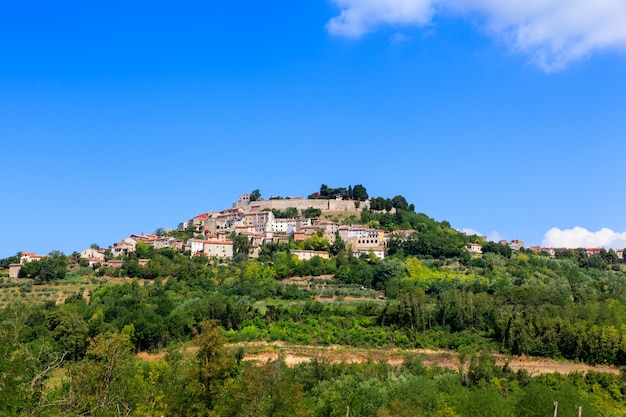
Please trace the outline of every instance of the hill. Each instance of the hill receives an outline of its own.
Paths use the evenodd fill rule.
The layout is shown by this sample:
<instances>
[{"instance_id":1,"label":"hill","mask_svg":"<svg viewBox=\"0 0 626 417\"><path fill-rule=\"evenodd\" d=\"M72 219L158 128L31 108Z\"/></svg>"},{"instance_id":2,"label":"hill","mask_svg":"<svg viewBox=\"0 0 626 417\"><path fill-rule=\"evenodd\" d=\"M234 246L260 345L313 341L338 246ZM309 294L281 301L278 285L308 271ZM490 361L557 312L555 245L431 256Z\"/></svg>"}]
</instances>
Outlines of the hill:
<instances>
[{"instance_id":1,"label":"hill","mask_svg":"<svg viewBox=\"0 0 626 417\"><path fill-rule=\"evenodd\" d=\"M0 284L0 352L7 360L0 363L0 412L4 415L187 415L192 408L197 415L344 415L348 406L355 415L487 415L485 410L499 410L500 415L543 415L554 400L566 407L584 405L585 415L623 415L626 384L619 367L626 365L626 277L622 260L606 253L589 255L579 251L559 251L554 257L465 235L395 199L395 211L363 209L359 213L357 230L388 236L384 258L367 251L355 257L351 238L343 240L338 230L332 242L316 231L304 239L260 243L253 259L254 242L245 234L230 236L239 245L233 258L212 257L168 247L160 249L141 240L132 251L118 255L120 267L89 265L77 255L54 254L31 262L25 270L29 277L11 278L3 271ZM546 358L550 372L566 359L587 365L564 365L574 374L542 376L529 357ZM203 222L177 233L204 234ZM140 360L134 354L147 351L158 355L151 361ZM485 252L469 254L468 243L481 244ZM342 220L352 223L356 214L346 211ZM298 255L309 250L316 255L302 260Z\"/></svg>"}]
</instances>

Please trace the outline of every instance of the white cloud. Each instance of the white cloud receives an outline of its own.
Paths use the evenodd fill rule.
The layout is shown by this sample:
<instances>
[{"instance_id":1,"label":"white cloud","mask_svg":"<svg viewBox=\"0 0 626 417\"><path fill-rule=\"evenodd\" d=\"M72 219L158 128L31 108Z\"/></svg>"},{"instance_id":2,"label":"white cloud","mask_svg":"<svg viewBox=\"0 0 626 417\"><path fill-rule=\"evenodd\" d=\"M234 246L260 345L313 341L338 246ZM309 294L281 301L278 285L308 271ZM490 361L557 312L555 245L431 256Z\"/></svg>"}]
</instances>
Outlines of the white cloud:
<instances>
[{"instance_id":1,"label":"white cloud","mask_svg":"<svg viewBox=\"0 0 626 417\"><path fill-rule=\"evenodd\" d=\"M562 230L557 228L553 228L547 231L542 242L542 247L565 248L579 248L600 247L618 249L626 248L626 232L619 233L607 228L603 228L596 232L592 232L582 227L577 226L572 229L568 229Z\"/></svg>"},{"instance_id":2,"label":"white cloud","mask_svg":"<svg viewBox=\"0 0 626 417\"><path fill-rule=\"evenodd\" d=\"M503 236L499 233L496 231L492 231L491 233L487 235L487 241L498 242L502 241L500 240L505 240Z\"/></svg>"},{"instance_id":3,"label":"white cloud","mask_svg":"<svg viewBox=\"0 0 626 417\"><path fill-rule=\"evenodd\" d=\"M430 22L434 13L433 0L333 0L341 9L340 15L331 19L326 26L328 31L332 34L349 37L358 37L372 30L382 24L413 24L424 25Z\"/></svg>"},{"instance_id":4,"label":"white cloud","mask_svg":"<svg viewBox=\"0 0 626 417\"><path fill-rule=\"evenodd\" d=\"M460 231L465 234L469 236L474 235L482 236L482 235L479 231L469 228L464 228L459 230Z\"/></svg>"},{"instance_id":5,"label":"white cloud","mask_svg":"<svg viewBox=\"0 0 626 417\"><path fill-rule=\"evenodd\" d=\"M502 240L504 240L504 238L501 234L496 231L493 231L487 235L484 234L476 230L469 228L464 228L459 231L469 236L471 235L484 236L485 236L487 241L498 242Z\"/></svg>"},{"instance_id":6,"label":"white cloud","mask_svg":"<svg viewBox=\"0 0 626 417\"><path fill-rule=\"evenodd\" d=\"M479 16L484 29L515 51L528 55L532 61L547 71L559 70L571 62L602 50L626 50L626 1L622 0L417 0L332 0L341 8L341 14L328 22L327 29L331 34L352 37L358 37L373 30L380 25L411 25L424 26L429 24L436 13L469 17Z\"/></svg>"}]
</instances>

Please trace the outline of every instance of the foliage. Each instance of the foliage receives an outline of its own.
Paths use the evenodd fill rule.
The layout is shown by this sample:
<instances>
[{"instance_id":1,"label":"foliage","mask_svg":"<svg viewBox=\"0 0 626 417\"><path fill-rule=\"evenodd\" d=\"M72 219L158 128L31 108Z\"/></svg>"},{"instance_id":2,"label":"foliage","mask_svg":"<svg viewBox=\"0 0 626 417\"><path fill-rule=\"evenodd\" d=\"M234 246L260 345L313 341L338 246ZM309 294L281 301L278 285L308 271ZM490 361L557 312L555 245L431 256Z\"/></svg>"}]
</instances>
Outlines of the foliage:
<instances>
[{"instance_id":1,"label":"foliage","mask_svg":"<svg viewBox=\"0 0 626 417\"><path fill-rule=\"evenodd\" d=\"M308 218L315 218L320 217L322 213L321 209L313 208L314 207L310 207L308 208L303 210L302 213L303 217Z\"/></svg>"},{"instance_id":2,"label":"foliage","mask_svg":"<svg viewBox=\"0 0 626 417\"><path fill-rule=\"evenodd\" d=\"M284 210L274 209L272 209L273 215L274 213L275 218L281 219L284 218L289 219L293 219L298 217L298 209L295 207L288 207Z\"/></svg>"},{"instance_id":3,"label":"foliage","mask_svg":"<svg viewBox=\"0 0 626 417\"><path fill-rule=\"evenodd\" d=\"M38 282L46 282L65 279L67 268L67 259L65 255L61 254L55 254L52 256L25 263L20 270L19 274L20 278L30 278L35 280Z\"/></svg>"},{"instance_id":4,"label":"foliage","mask_svg":"<svg viewBox=\"0 0 626 417\"><path fill-rule=\"evenodd\" d=\"M358 184L353 187L351 185L346 188L342 187L336 188L329 188L326 184L322 184L318 193L311 194L308 198L311 199L335 199L337 198L354 200L359 201L364 201L369 198L366 189L362 184Z\"/></svg>"},{"instance_id":5,"label":"foliage","mask_svg":"<svg viewBox=\"0 0 626 417\"><path fill-rule=\"evenodd\" d=\"M256 201L260 199L261 197L261 193L259 189L254 189L250 194L250 201Z\"/></svg>"},{"instance_id":6,"label":"foliage","mask_svg":"<svg viewBox=\"0 0 626 417\"><path fill-rule=\"evenodd\" d=\"M20 259L19 254L18 255L12 256L6 258L0 259L0 268L4 269L9 268L10 263L11 264L15 264L19 263Z\"/></svg>"}]
</instances>

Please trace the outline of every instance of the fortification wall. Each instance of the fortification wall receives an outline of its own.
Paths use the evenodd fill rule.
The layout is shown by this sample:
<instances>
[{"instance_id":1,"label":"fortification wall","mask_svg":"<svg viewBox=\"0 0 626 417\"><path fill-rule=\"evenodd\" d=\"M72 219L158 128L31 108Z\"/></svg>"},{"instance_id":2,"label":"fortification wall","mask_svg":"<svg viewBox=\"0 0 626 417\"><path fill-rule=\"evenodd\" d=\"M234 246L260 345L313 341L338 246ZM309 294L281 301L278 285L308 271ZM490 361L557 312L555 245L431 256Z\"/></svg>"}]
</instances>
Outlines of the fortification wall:
<instances>
[{"instance_id":1,"label":"fortification wall","mask_svg":"<svg viewBox=\"0 0 626 417\"><path fill-rule=\"evenodd\" d=\"M284 199L282 200L261 200L253 201L241 200L233 205L236 207L241 207L249 211L260 211L264 209L273 209L284 210L290 207L294 207L301 211L310 207L322 210L323 212L328 211L361 211L365 208L369 208L369 201L360 201L357 208L354 200L333 200L311 199Z\"/></svg>"}]
</instances>

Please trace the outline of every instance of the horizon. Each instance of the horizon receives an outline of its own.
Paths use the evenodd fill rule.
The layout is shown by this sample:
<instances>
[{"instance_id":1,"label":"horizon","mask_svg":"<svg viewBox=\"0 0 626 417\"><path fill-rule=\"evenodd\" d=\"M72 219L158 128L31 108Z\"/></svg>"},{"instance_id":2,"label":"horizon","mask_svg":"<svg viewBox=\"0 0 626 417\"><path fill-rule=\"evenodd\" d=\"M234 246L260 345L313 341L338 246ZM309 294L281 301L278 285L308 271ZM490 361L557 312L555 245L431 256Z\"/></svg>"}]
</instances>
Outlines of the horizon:
<instances>
[{"instance_id":1,"label":"horizon","mask_svg":"<svg viewBox=\"0 0 626 417\"><path fill-rule=\"evenodd\" d=\"M562 244L619 249L626 246L626 218L621 211L626 199L619 189L626 118L626 9L614 3L573 4L544 0L530 4L424 0L329 0L296 4L282 0L271 3L205 4L196 0L177 7L163 1L106 4L69 1L37 6L12 2L0 12L0 44L4 53L0 67L0 130L4 156L0 171L5 198L0 214L0 259L24 250L39 253L80 251L94 243L107 247L129 235L171 227L201 212L229 208L240 194L259 188L263 195L309 195L323 183L335 188L363 183L371 197L403 195L415 208L438 221L447 220L454 228L496 238L523 240L527 245Z\"/></svg>"}]
</instances>

